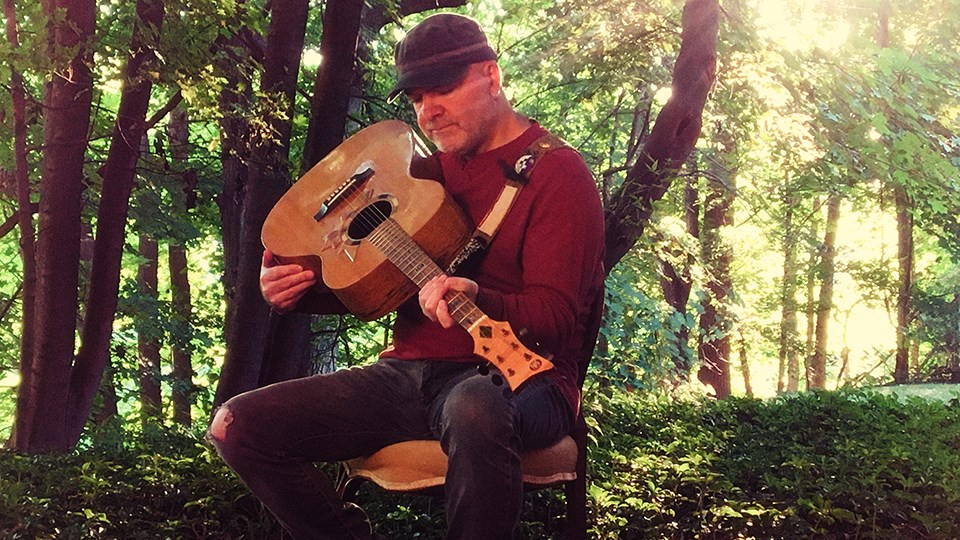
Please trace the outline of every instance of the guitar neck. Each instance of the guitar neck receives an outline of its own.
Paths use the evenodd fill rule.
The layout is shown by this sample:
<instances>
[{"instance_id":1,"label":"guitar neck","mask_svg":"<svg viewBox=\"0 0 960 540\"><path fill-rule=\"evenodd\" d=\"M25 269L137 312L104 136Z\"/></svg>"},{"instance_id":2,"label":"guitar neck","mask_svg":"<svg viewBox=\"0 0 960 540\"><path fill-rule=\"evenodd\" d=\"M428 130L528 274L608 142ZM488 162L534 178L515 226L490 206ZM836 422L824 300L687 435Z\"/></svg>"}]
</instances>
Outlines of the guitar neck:
<instances>
[{"instance_id":1,"label":"guitar neck","mask_svg":"<svg viewBox=\"0 0 960 540\"><path fill-rule=\"evenodd\" d=\"M379 250L400 270L421 289L433 278L445 273L393 219L387 218L366 238ZM463 292L450 291L445 296L451 316L463 327L468 330L487 317Z\"/></svg>"},{"instance_id":2,"label":"guitar neck","mask_svg":"<svg viewBox=\"0 0 960 540\"><path fill-rule=\"evenodd\" d=\"M445 295L450 314L473 337L475 354L484 358L500 371L512 390L516 390L530 377L554 368L550 360L531 351L521 343L508 323L490 319L462 292L448 291ZM378 249L399 269L421 289L430 279L443 274L442 270L393 219L387 218L377 225L366 238Z\"/></svg>"}]
</instances>

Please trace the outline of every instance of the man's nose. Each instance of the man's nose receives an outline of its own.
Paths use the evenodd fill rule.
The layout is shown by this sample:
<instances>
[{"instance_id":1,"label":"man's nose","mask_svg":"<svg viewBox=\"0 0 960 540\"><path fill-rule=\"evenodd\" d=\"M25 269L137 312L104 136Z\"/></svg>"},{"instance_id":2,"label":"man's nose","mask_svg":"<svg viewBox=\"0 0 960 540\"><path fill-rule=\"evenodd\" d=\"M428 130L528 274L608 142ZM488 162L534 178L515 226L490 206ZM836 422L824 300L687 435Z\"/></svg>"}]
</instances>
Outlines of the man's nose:
<instances>
[{"instance_id":1,"label":"man's nose","mask_svg":"<svg viewBox=\"0 0 960 540\"><path fill-rule=\"evenodd\" d=\"M425 119L431 119L439 116L443 113L442 99L437 95L430 93L426 93L421 98L420 108L421 116Z\"/></svg>"}]
</instances>

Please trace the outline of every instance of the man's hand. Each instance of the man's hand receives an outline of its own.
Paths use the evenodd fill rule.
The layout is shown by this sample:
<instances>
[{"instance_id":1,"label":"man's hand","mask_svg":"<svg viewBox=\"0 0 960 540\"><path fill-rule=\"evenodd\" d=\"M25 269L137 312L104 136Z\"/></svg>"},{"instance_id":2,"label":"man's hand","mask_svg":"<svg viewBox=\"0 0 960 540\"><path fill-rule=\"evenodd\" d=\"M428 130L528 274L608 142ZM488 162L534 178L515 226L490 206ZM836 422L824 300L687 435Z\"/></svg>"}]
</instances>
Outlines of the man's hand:
<instances>
[{"instance_id":1,"label":"man's hand","mask_svg":"<svg viewBox=\"0 0 960 540\"><path fill-rule=\"evenodd\" d=\"M440 275L428 281L419 293L419 302L421 309L426 317L435 322L439 322L444 328L449 328L456 324L449 312L448 304L443 298L448 291L462 292L472 301L476 300L478 289L478 283L465 278Z\"/></svg>"},{"instance_id":2,"label":"man's hand","mask_svg":"<svg viewBox=\"0 0 960 540\"><path fill-rule=\"evenodd\" d=\"M273 310L279 313L290 311L307 291L312 286L317 282L313 271L305 269L298 264L280 264L269 250L264 250L260 274L260 287L263 297Z\"/></svg>"}]
</instances>

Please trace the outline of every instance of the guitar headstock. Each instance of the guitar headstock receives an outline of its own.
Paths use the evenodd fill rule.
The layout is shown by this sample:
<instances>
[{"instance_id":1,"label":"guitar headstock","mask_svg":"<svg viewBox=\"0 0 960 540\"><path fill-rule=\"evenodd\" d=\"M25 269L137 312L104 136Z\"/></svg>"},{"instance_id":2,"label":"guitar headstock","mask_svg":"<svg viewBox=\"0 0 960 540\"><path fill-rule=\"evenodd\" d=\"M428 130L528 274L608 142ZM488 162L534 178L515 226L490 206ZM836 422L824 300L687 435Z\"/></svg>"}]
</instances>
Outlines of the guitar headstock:
<instances>
[{"instance_id":1,"label":"guitar headstock","mask_svg":"<svg viewBox=\"0 0 960 540\"><path fill-rule=\"evenodd\" d=\"M487 360L493 367L497 368L512 390L516 391L526 380L540 373L553 369L553 363L547 358L532 351L522 344L507 322L495 321L485 316L469 327L468 331L474 339L474 352Z\"/></svg>"}]
</instances>

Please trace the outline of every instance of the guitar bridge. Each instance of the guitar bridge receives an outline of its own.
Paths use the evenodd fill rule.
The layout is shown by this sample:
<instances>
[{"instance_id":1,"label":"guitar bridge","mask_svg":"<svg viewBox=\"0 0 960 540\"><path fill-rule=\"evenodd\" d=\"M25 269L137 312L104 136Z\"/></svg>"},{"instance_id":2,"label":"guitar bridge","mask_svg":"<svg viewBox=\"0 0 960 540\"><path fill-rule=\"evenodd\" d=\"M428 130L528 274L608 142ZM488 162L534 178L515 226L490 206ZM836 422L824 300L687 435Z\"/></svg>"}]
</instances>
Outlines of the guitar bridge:
<instances>
[{"instance_id":1,"label":"guitar bridge","mask_svg":"<svg viewBox=\"0 0 960 540\"><path fill-rule=\"evenodd\" d=\"M369 166L353 175L346 181L335 189L331 195L322 203L320 208L317 213L313 216L315 220L319 222L322 218L339 204L345 200L371 178L376 172Z\"/></svg>"}]
</instances>

